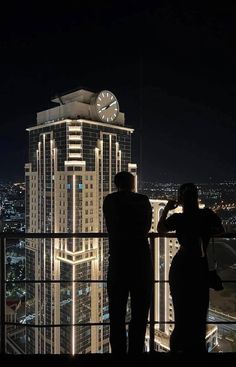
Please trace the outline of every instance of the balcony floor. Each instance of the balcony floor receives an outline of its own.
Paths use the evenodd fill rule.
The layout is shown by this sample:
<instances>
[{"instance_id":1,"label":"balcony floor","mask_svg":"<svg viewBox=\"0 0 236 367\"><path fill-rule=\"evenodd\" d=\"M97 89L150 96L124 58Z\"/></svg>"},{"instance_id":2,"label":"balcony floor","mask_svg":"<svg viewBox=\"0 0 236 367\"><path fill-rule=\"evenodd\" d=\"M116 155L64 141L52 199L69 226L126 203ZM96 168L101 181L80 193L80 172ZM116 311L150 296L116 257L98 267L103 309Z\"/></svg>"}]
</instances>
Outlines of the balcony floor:
<instances>
[{"instance_id":1,"label":"balcony floor","mask_svg":"<svg viewBox=\"0 0 236 367\"><path fill-rule=\"evenodd\" d=\"M69 355L0 355L1 367L9 367L9 365L22 365L25 367L37 365L48 367L46 366L55 367L76 367L101 366L105 367L112 366L133 366L157 367L168 366L188 366L199 364L210 366L234 366L236 362L236 353L213 353L202 356L192 354L190 355L173 355L165 353L158 353L156 352L151 354L145 353L137 359L132 359L128 357L122 360L113 360L111 354L91 354L71 356Z\"/></svg>"}]
</instances>

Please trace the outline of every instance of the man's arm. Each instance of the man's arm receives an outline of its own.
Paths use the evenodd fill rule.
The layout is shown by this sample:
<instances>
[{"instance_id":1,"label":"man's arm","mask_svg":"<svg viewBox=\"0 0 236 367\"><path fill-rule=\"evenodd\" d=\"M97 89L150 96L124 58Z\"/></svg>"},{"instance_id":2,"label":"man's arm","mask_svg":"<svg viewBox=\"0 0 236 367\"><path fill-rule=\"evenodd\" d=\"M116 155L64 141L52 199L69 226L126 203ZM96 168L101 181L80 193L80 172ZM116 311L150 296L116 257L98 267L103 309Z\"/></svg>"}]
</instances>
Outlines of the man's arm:
<instances>
[{"instance_id":1,"label":"man's arm","mask_svg":"<svg viewBox=\"0 0 236 367\"><path fill-rule=\"evenodd\" d=\"M112 214L111 213L110 198L107 196L106 196L103 202L103 212L104 216L107 229L108 232L110 232L110 226L111 228L110 219Z\"/></svg>"}]
</instances>

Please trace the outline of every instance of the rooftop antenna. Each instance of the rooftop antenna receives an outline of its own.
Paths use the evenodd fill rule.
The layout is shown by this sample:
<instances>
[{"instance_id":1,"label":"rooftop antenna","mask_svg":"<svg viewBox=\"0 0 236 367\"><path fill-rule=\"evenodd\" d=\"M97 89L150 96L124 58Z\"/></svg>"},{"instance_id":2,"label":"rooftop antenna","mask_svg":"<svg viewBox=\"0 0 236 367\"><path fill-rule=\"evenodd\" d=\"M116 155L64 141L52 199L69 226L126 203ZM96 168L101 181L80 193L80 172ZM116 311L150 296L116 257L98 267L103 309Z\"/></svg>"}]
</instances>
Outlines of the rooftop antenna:
<instances>
[{"instance_id":1,"label":"rooftop antenna","mask_svg":"<svg viewBox=\"0 0 236 367\"><path fill-rule=\"evenodd\" d=\"M60 103L60 105L64 105L64 103L61 97L61 93L60 95L58 92L54 95L53 99L58 98L58 99Z\"/></svg>"}]
</instances>

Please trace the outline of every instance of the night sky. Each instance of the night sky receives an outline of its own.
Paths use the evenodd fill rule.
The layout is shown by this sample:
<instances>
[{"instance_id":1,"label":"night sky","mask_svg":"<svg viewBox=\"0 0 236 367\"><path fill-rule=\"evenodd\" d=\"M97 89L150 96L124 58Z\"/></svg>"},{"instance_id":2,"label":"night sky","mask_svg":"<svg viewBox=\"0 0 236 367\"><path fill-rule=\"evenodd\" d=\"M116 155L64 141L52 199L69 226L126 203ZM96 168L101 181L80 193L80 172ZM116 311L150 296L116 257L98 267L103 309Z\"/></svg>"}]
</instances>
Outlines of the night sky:
<instances>
[{"instance_id":1,"label":"night sky","mask_svg":"<svg viewBox=\"0 0 236 367\"><path fill-rule=\"evenodd\" d=\"M136 129L133 138L133 162L142 163L142 180L181 183L185 181L192 181L197 183L213 181L236 180L236 70L236 7L229 2L164 1L146 1L139 5L137 1L103 1L101 6L98 1L76 1L71 4L67 1L62 5L55 1L55 7L37 6L37 2L27 6L22 2L6 5L2 15L0 34L1 60L0 79L1 112L0 119L1 128L0 141L1 167L0 178L24 178L24 163L28 161L28 137L25 129L36 124L36 113L54 105L49 100L58 93L64 93L81 87L95 92L104 89L111 90L119 100L120 108L126 114L126 124ZM140 157L140 141L142 141L142 161Z\"/></svg>"}]
</instances>

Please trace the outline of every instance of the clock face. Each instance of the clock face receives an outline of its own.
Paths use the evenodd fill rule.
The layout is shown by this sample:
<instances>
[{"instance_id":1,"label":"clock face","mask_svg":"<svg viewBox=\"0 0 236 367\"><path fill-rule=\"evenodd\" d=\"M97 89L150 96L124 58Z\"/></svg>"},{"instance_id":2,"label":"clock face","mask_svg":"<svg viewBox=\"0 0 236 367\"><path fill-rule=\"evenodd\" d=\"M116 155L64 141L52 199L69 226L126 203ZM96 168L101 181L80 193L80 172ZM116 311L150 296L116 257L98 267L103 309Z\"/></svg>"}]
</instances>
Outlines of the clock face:
<instances>
[{"instance_id":1,"label":"clock face","mask_svg":"<svg viewBox=\"0 0 236 367\"><path fill-rule=\"evenodd\" d=\"M111 91L104 90L99 93L97 97L95 102L96 112L98 117L100 121L107 122L113 122L117 117L119 113L119 105L117 100L113 93L109 92Z\"/></svg>"}]
</instances>

